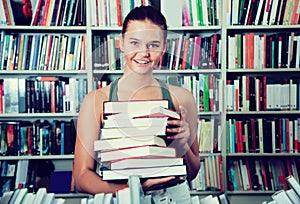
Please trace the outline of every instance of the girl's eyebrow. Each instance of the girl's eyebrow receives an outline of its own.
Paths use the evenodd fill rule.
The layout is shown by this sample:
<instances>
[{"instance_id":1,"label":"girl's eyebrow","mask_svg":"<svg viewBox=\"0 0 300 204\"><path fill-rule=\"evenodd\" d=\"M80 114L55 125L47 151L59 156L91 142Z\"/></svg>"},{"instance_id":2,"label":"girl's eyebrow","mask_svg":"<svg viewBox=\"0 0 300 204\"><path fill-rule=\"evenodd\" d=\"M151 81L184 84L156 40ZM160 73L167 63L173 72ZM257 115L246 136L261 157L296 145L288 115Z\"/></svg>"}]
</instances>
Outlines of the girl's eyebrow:
<instances>
[{"instance_id":1,"label":"girl's eyebrow","mask_svg":"<svg viewBox=\"0 0 300 204\"><path fill-rule=\"evenodd\" d=\"M161 41L157 40L153 40L148 42L149 43L159 43L160 45ZM129 39L131 40L140 41L142 40L137 38L131 37Z\"/></svg>"}]
</instances>

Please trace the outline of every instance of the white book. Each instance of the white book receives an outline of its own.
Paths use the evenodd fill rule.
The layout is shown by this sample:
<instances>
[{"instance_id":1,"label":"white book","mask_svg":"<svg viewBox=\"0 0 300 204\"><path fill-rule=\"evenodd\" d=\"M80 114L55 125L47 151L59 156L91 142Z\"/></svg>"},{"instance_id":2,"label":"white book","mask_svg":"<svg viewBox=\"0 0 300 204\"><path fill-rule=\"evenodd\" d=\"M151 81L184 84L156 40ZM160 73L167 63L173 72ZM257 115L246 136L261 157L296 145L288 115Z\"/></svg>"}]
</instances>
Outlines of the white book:
<instances>
[{"instance_id":1,"label":"white book","mask_svg":"<svg viewBox=\"0 0 300 204\"><path fill-rule=\"evenodd\" d=\"M247 25L247 21L248 19L251 6L251 3L253 3L253 1L249 1L248 4L246 14L244 25ZM242 22L241 21L241 23L242 23Z\"/></svg>"},{"instance_id":2,"label":"white book","mask_svg":"<svg viewBox=\"0 0 300 204\"><path fill-rule=\"evenodd\" d=\"M257 25L258 25L260 16L261 16L261 12L263 12L263 4L267 1L265 0L260 0L259 2L258 9L257 10L255 19L254 24Z\"/></svg>"},{"instance_id":3,"label":"white book","mask_svg":"<svg viewBox=\"0 0 300 204\"><path fill-rule=\"evenodd\" d=\"M192 11L193 24L191 25L196 26L200 25L198 14L197 7L198 6L196 0L190 0L191 4L191 8L190 8Z\"/></svg>"},{"instance_id":4,"label":"white book","mask_svg":"<svg viewBox=\"0 0 300 204\"><path fill-rule=\"evenodd\" d=\"M286 193L289 198L294 204L299 203L300 203L300 198L293 189L289 189L285 191L287 192Z\"/></svg>"},{"instance_id":5,"label":"white book","mask_svg":"<svg viewBox=\"0 0 300 204\"><path fill-rule=\"evenodd\" d=\"M35 196L35 199L33 200L33 204L42 204L45 197L47 193L47 192L46 188L39 188Z\"/></svg>"},{"instance_id":6,"label":"white book","mask_svg":"<svg viewBox=\"0 0 300 204\"><path fill-rule=\"evenodd\" d=\"M211 195L207 195L209 196L205 196L205 197L200 199L200 203L203 204L212 204L213 202L213 196Z\"/></svg>"},{"instance_id":7,"label":"white book","mask_svg":"<svg viewBox=\"0 0 300 204\"><path fill-rule=\"evenodd\" d=\"M35 198L36 194L32 193L26 193L26 194L22 200L21 204L22 202L22 204L33 203L33 201Z\"/></svg>"},{"instance_id":8,"label":"white book","mask_svg":"<svg viewBox=\"0 0 300 204\"><path fill-rule=\"evenodd\" d=\"M275 122L273 119L271 122L271 126L272 140L272 153L276 153L276 139L275 126Z\"/></svg>"},{"instance_id":9,"label":"white book","mask_svg":"<svg viewBox=\"0 0 300 204\"><path fill-rule=\"evenodd\" d=\"M114 203L113 198L113 197L112 193L106 193L104 197L104 202L101 204L113 204Z\"/></svg>"},{"instance_id":10,"label":"white book","mask_svg":"<svg viewBox=\"0 0 300 204\"><path fill-rule=\"evenodd\" d=\"M286 178L286 182L287 181L289 186L296 192L296 193L300 198L300 187L299 183L295 178L294 176L289 176Z\"/></svg>"},{"instance_id":11,"label":"white book","mask_svg":"<svg viewBox=\"0 0 300 204\"><path fill-rule=\"evenodd\" d=\"M101 151L117 149L123 148L127 148L137 146L153 145L162 146L166 146L165 140L160 137L154 136L142 136L140 137L135 137L119 138L107 140L98 140L94 142L94 151Z\"/></svg>"},{"instance_id":12,"label":"white book","mask_svg":"<svg viewBox=\"0 0 300 204\"><path fill-rule=\"evenodd\" d=\"M145 168L127 169L112 170L108 170L102 171L102 179L105 180L113 180L124 179L128 179L128 177L134 175L139 175L141 179L142 178L151 178L158 177L173 176L186 175L186 167L185 165L182 165L178 166L158 167Z\"/></svg>"},{"instance_id":13,"label":"white book","mask_svg":"<svg viewBox=\"0 0 300 204\"><path fill-rule=\"evenodd\" d=\"M165 1L160 1L160 8L163 15L165 16L167 23L170 27L181 27L182 25L182 4L181 0L163 0Z\"/></svg>"},{"instance_id":14,"label":"white book","mask_svg":"<svg viewBox=\"0 0 300 204\"><path fill-rule=\"evenodd\" d=\"M43 203L44 204L53 204L53 203L55 199L55 194L53 193L48 193L44 196Z\"/></svg>"},{"instance_id":15,"label":"white book","mask_svg":"<svg viewBox=\"0 0 300 204\"><path fill-rule=\"evenodd\" d=\"M65 199L61 198L55 198L53 204L64 204L65 203Z\"/></svg>"},{"instance_id":16,"label":"white book","mask_svg":"<svg viewBox=\"0 0 300 204\"><path fill-rule=\"evenodd\" d=\"M17 169L15 183L15 188L18 188L19 184L26 184L27 178L27 174L28 170L29 160L25 159L27 160L19 160L17 165Z\"/></svg>"},{"instance_id":17,"label":"white book","mask_svg":"<svg viewBox=\"0 0 300 204\"><path fill-rule=\"evenodd\" d=\"M263 16L262 25L268 25L269 19L268 19L271 6L272 2L272 0L269 0L271 1L267 1L265 4L265 7L263 9L263 14L264 12Z\"/></svg>"},{"instance_id":18,"label":"white book","mask_svg":"<svg viewBox=\"0 0 300 204\"><path fill-rule=\"evenodd\" d=\"M208 9L207 0L202 0L202 8L203 18L203 22L205 26L209 26L208 13Z\"/></svg>"},{"instance_id":19,"label":"white book","mask_svg":"<svg viewBox=\"0 0 300 204\"><path fill-rule=\"evenodd\" d=\"M102 204L104 200L105 194L103 193L97 193L99 194L95 194L94 197L94 203L97 204L97 203Z\"/></svg>"},{"instance_id":20,"label":"white book","mask_svg":"<svg viewBox=\"0 0 300 204\"><path fill-rule=\"evenodd\" d=\"M191 203L194 204L200 204L199 196L192 196L191 199Z\"/></svg>"},{"instance_id":21,"label":"white book","mask_svg":"<svg viewBox=\"0 0 300 204\"><path fill-rule=\"evenodd\" d=\"M282 204L280 203L289 204L293 204L293 203L289 198L286 193L285 190L280 190L276 192L272 195L273 200L275 200L275 203L279 203Z\"/></svg>"},{"instance_id":22,"label":"white book","mask_svg":"<svg viewBox=\"0 0 300 204\"><path fill-rule=\"evenodd\" d=\"M297 41L296 45L297 43L296 50L296 59L295 68L300 68L300 36L296 36L295 39ZM300 6L300 3L299 4Z\"/></svg>"},{"instance_id":23,"label":"white book","mask_svg":"<svg viewBox=\"0 0 300 204\"><path fill-rule=\"evenodd\" d=\"M232 17L231 19L232 25L237 25L238 23L239 6L239 4L240 0L232 0L232 10L231 14L232 12Z\"/></svg>"},{"instance_id":24,"label":"white book","mask_svg":"<svg viewBox=\"0 0 300 204\"><path fill-rule=\"evenodd\" d=\"M276 16L277 10L279 4L279 0L272 0L272 5L270 13L269 25L274 25L275 23Z\"/></svg>"}]
</instances>

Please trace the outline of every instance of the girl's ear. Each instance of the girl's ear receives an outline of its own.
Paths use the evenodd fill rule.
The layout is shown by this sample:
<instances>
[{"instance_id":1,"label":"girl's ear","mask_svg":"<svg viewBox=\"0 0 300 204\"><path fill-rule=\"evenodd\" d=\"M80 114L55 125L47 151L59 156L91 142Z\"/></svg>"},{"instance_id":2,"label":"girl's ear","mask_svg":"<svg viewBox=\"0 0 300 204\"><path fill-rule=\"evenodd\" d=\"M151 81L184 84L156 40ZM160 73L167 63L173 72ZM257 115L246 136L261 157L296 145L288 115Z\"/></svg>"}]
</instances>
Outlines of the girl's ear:
<instances>
[{"instance_id":1,"label":"girl's ear","mask_svg":"<svg viewBox=\"0 0 300 204\"><path fill-rule=\"evenodd\" d=\"M124 51L124 45L123 36L121 32L119 36L120 42L119 40L120 45L119 43L120 49L123 53Z\"/></svg>"}]
</instances>

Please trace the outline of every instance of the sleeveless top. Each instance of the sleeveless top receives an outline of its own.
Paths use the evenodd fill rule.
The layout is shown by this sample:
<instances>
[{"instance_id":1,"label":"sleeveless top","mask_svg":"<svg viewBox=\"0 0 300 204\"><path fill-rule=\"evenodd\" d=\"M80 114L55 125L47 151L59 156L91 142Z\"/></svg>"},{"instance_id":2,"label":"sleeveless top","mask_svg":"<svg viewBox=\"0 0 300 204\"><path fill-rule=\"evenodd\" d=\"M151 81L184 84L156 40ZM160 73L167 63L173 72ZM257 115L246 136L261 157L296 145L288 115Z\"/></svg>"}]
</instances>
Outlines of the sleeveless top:
<instances>
[{"instance_id":1,"label":"sleeveless top","mask_svg":"<svg viewBox=\"0 0 300 204\"><path fill-rule=\"evenodd\" d=\"M157 79L158 82L161 88L162 94L162 99L167 100L168 100L168 108L172 110L176 111L174 104L172 100L171 95L167 86L165 82L159 79ZM110 84L109 101L118 101L117 91L117 87L119 78L115 80Z\"/></svg>"}]
</instances>

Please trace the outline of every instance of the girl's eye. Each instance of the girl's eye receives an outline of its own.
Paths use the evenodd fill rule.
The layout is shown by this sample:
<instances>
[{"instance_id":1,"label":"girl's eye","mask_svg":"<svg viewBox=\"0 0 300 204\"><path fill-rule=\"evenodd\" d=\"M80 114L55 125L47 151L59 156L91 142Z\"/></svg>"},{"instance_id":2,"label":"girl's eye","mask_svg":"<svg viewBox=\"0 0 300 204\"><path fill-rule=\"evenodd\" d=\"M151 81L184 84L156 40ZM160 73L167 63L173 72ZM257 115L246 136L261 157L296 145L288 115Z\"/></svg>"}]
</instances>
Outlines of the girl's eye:
<instances>
[{"instance_id":1,"label":"girl's eye","mask_svg":"<svg viewBox=\"0 0 300 204\"><path fill-rule=\"evenodd\" d=\"M151 44L149 44L148 47L150 49L154 49L159 47L159 44L153 43Z\"/></svg>"},{"instance_id":2,"label":"girl's eye","mask_svg":"<svg viewBox=\"0 0 300 204\"><path fill-rule=\"evenodd\" d=\"M137 45L139 43L135 41L131 41L130 44L133 45Z\"/></svg>"}]
</instances>

